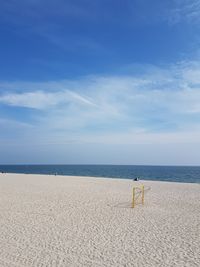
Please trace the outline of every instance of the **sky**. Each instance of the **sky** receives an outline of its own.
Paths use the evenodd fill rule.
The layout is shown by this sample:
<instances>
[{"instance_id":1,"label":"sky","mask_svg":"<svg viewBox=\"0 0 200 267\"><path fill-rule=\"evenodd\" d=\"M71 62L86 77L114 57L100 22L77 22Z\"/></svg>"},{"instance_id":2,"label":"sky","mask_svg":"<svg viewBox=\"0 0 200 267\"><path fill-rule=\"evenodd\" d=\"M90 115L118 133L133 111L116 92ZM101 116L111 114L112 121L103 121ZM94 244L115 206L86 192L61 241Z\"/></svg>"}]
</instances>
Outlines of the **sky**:
<instances>
[{"instance_id":1,"label":"sky","mask_svg":"<svg viewBox=\"0 0 200 267\"><path fill-rule=\"evenodd\" d=\"M118 164L171 165L200 165L200 0L72 0L0 0L0 164Z\"/></svg>"}]
</instances>

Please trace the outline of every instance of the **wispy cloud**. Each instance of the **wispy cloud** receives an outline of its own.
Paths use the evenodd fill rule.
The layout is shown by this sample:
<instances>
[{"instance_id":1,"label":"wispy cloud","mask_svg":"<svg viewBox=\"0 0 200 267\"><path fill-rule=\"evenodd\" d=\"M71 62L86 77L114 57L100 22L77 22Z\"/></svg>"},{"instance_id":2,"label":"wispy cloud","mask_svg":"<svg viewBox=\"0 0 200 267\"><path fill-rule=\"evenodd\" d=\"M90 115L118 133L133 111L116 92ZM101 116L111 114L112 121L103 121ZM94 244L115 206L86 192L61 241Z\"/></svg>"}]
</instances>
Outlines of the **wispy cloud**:
<instances>
[{"instance_id":1,"label":"wispy cloud","mask_svg":"<svg viewBox=\"0 0 200 267\"><path fill-rule=\"evenodd\" d=\"M170 23L171 24L175 24L184 21L186 21L191 23L195 23L195 24L200 22L200 0L184 0L180 1L178 0L174 0L174 6L169 12L168 19Z\"/></svg>"},{"instance_id":2,"label":"wispy cloud","mask_svg":"<svg viewBox=\"0 0 200 267\"><path fill-rule=\"evenodd\" d=\"M67 90L63 90L61 91L48 93L48 92L41 91L37 91L25 93L16 94L18 93L3 94L0 98L0 102L6 104L13 106L25 107L29 108L40 109L45 109L50 108L53 106L61 105L63 104L67 104L71 102L76 102L80 104L82 104L94 106L95 104L85 97L81 96L81 95L71 91Z\"/></svg>"},{"instance_id":3,"label":"wispy cloud","mask_svg":"<svg viewBox=\"0 0 200 267\"><path fill-rule=\"evenodd\" d=\"M5 84L7 93L1 89L0 99L0 104L14 109L14 107L32 109L30 123L32 126L31 132L28 128L25 134L32 136L39 142L67 143L70 139L74 142L133 143L150 143L158 141L164 143L181 141L190 142L197 142L200 131L200 82L199 78L200 66L199 62L182 62L175 65L162 68L148 67L145 74L141 75L107 76L89 76L84 78L71 81L63 80L63 81L40 83L5 83L0 85L2 89ZM21 88L21 91L17 91L16 88Z\"/></svg>"}]
</instances>

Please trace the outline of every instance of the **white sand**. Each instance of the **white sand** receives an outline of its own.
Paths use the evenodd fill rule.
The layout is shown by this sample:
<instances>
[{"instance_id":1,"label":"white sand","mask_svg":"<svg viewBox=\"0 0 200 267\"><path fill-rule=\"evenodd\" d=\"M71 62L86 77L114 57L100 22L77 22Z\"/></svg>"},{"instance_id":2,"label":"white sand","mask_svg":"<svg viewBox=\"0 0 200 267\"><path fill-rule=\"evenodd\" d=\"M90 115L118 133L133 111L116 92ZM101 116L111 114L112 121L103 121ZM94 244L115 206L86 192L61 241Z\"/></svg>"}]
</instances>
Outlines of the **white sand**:
<instances>
[{"instance_id":1,"label":"white sand","mask_svg":"<svg viewBox=\"0 0 200 267\"><path fill-rule=\"evenodd\" d=\"M151 190L145 193L145 206L140 205L133 209L131 207L131 190L134 183L130 180L88 178L78 177L7 174L0 174L0 267L63 266L92 266L96 267L101 266L161 266L200 267L200 184L186 184L145 181L145 186L151 186Z\"/></svg>"}]
</instances>

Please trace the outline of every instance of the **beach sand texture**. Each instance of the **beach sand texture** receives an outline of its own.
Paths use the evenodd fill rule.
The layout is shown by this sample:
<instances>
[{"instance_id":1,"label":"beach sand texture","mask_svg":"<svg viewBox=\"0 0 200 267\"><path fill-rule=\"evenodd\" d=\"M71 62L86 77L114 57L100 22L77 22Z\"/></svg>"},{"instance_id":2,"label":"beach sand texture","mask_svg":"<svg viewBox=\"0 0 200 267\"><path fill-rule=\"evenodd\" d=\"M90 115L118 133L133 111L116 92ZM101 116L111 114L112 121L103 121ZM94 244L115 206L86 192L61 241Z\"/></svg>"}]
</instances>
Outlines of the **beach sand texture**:
<instances>
[{"instance_id":1,"label":"beach sand texture","mask_svg":"<svg viewBox=\"0 0 200 267\"><path fill-rule=\"evenodd\" d=\"M39 267L50 266L54 267L79 266L128 266L143 266L200 267L200 184L187 184L151 181L142 181L146 188L150 186L151 190L145 192L145 206L138 205L132 210L131 205L132 186L139 183L130 180L110 179L41 175L0 174L0 267Z\"/></svg>"}]
</instances>

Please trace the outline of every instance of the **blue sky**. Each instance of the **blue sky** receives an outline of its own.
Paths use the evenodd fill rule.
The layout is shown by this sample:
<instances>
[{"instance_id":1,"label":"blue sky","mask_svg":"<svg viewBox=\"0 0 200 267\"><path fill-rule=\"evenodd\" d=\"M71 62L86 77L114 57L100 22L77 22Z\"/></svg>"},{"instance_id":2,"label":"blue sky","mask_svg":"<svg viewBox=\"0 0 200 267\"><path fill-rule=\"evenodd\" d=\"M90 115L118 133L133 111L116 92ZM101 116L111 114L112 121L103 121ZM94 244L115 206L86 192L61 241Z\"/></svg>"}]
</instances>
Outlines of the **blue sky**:
<instances>
[{"instance_id":1,"label":"blue sky","mask_svg":"<svg viewBox=\"0 0 200 267\"><path fill-rule=\"evenodd\" d=\"M0 52L0 163L84 163L129 164L200 165L200 13L200 0L168 0L164 1L154 0L100 0L64 0L0 0L0 31L1 35Z\"/></svg>"}]
</instances>

